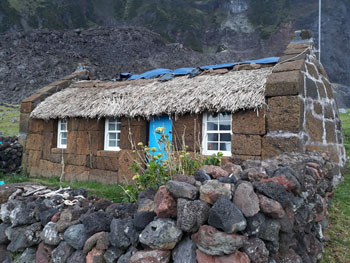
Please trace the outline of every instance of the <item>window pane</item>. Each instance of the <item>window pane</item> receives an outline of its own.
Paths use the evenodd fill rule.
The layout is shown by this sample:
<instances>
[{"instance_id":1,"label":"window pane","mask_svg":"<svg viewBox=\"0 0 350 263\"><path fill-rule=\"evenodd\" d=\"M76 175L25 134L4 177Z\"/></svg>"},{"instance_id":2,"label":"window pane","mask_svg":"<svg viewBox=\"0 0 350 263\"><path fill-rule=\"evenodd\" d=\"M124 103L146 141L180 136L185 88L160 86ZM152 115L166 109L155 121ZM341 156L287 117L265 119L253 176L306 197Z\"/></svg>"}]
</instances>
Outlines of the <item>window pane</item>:
<instances>
[{"instance_id":1,"label":"window pane","mask_svg":"<svg viewBox=\"0 0 350 263\"><path fill-rule=\"evenodd\" d=\"M207 130L209 131L214 130L218 130L218 124L217 123L209 122L207 124Z\"/></svg>"},{"instance_id":2,"label":"window pane","mask_svg":"<svg viewBox=\"0 0 350 263\"><path fill-rule=\"evenodd\" d=\"M117 139L117 134L115 133L109 133L109 139L113 140Z\"/></svg>"},{"instance_id":3,"label":"window pane","mask_svg":"<svg viewBox=\"0 0 350 263\"><path fill-rule=\"evenodd\" d=\"M120 139L120 133L115 134L117 135L117 139L121 140Z\"/></svg>"},{"instance_id":4,"label":"window pane","mask_svg":"<svg viewBox=\"0 0 350 263\"><path fill-rule=\"evenodd\" d=\"M218 134L214 133L208 133L208 141L218 141Z\"/></svg>"},{"instance_id":5,"label":"window pane","mask_svg":"<svg viewBox=\"0 0 350 263\"><path fill-rule=\"evenodd\" d=\"M231 134L227 133L222 133L224 134L220 134L220 139L221 143L222 141L226 141L230 142L231 140Z\"/></svg>"},{"instance_id":6,"label":"window pane","mask_svg":"<svg viewBox=\"0 0 350 263\"><path fill-rule=\"evenodd\" d=\"M116 140L109 140L109 147L116 147L117 143Z\"/></svg>"},{"instance_id":7,"label":"window pane","mask_svg":"<svg viewBox=\"0 0 350 263\"><path fill-rule=\"evenodd\" d=\"M120 131L121 129L121 123L118 123L117 126L117 130Z\"/></svg>"},{"instance_id":8,"label":"window pane","mask_svg":"<svg viewBox=\"0 0 350 263\"><path fill-rule=\"evenodd\" d=\"M67 137L67 132L61 132L61 137L62 139L66 139Z\"/></svg>"},{"instance_id":9,"label":"window pane","mask_svg":"<svg viewBox=\"0 0 350 263\"><path fill-rule=\"evenodd\" d=\"M67 145L67 139L61 138L61 145Z\"/></svg>"},{"instance_id":10,"label":"window pane","mask_svg":"<svg viewBox=\"0 0 350 263\"><path fill-rule=\"evenodd\" d=\"M210 143L209 141L208 146L208 150L218 150L218 143Z\"/></svg>"},{"instance_id":11,"label":"window pane","mask_svg":"<svg viewBox=\"0 0 350 263\"><path fill-rule=\"evenodd\" d=\"M228 123L223 123L225 124L220 124L220 130L231 130L231 125Z\"/></svg>"},{"instance_id":12,"label":"window pane","mask_svg":"<svg viewBox=\"0 0 350 263\"><path fill-rule=\"evenodd\" d=\"M120 147L120 140L117 140L117 146Z\"/></svg>"},{"instance_id":13,"label":"window pane","mask_svg":"<svg viewBox=\"0 0 350 263\"><path fill-rule=\"evenodd\" d=\"M220 150L223 151L231 151L231 143L220 143Z\"/></svg>"},{"instance_id":14,"label":"window pane","mask_svg":"<svg viewBox=\"0 0 350 263\"><path fill-rule=\"evenodd\" d=\"M231 118L231 114L229 113L220 113L220 120L229 120L230 122Z\"/></svg>"},{"instance_id":15,"label":"window pane","mask_svg":"<svg viewBox=\"0 0 350 263\"><path fill-rule=\"evenodd\" d=\"M116 129L116 124L113 123L109 123L109 129L108 127L109 131L115 131Z\"/></svg>"},{"instance_id":16,"label":"window pane","mask_svg":"<svg viewBox=\"0 0 350 263\"><path fill-rule=\"evenodd\" d=\"M213 113L209 114L209 112L207 116L208 121L218 121L219 117L218 119L218 114L217 113Z\"/></svg>"}]
</instances>

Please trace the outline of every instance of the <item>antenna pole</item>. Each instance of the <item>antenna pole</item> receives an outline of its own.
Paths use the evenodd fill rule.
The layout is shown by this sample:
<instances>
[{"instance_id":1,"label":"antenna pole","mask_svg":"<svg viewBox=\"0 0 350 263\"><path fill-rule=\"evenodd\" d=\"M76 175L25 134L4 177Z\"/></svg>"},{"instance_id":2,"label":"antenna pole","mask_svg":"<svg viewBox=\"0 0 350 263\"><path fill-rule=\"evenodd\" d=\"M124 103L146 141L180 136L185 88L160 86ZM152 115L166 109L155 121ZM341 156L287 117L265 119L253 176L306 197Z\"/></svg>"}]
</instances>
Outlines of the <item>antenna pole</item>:
<instances>
[{"instance_id":1,"label":"antenna pole","mask_svg":"<svg viewBox=\"0 0 350 263\"><path fill-rule=\"evenodd\" d=\"M319 33L318 46L319 56L319 60L321 63L321 16L322 4L322 0L319 0L319 29L318 27Z\"/></svg>"}]
</instances>

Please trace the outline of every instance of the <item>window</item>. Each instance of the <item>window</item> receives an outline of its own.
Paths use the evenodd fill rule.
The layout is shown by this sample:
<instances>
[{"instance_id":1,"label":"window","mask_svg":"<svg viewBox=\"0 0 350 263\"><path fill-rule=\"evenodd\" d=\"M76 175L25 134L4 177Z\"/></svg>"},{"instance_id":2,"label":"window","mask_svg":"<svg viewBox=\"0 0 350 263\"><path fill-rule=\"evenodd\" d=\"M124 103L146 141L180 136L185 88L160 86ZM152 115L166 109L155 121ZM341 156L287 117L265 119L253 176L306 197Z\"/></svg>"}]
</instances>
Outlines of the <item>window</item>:
<instances>
[{"instance_id":1,"label":"window","mask_svg":"<svg viewBox=\"0 0 350 263\"><path fill-rule=\"evenodd\" d=\"M104 150L119 151L120 149L120 141L121 125L121 121L118 119L106 119L105 126L105 145Z\"/></svg>"},{"instance_id":2,"label":"window","mask_svg":"<svg viewBox=\"0 0 350 263\"><path fill-rule=\"evenodd\" d=\"M59 148L63 148L63 149L67 148L67 137L68 133L67 124L67 120L65 119L61 119L63 120L58 120L58 134L57 139L58 137L57 147Z\"/></svg>"},{"instance_id":3,"label":"window","mask_svg":"<svg viewBox=\"0 0 350 263\"><path fill-rule=\"evenodd\" d=\"M203 115L203 155L209 155L214 154L220 152L222 152L224 156L231 156L231 149L232 119L230 113L207 113Z\"/></svg>"}]
</instances>

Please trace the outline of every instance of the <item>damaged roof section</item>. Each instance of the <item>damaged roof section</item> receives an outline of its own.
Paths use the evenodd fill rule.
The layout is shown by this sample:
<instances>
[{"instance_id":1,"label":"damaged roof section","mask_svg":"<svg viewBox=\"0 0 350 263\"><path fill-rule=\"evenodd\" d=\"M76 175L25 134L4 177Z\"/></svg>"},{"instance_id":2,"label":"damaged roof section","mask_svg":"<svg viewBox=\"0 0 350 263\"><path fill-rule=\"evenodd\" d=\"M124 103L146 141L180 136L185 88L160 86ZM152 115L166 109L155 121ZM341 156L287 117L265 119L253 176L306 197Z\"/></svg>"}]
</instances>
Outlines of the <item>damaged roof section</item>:
<instances>
[{"instance_id":1,"label":"damaged roof section","mask_svg":"<svg viewBox=\"0 0 350 263\"><path fill-rule=\"evenodd\" d=\"M74 118L78 117L89 118L116 117L143 117L148 119L162 114L175 115L182 115L188 113L200 113L205 111L216 112L234 112L241 109L256 109L262 107L265 103L265 85L267 78L271 73L272 67L251 66L246 65L238 65L244 69L250 68L251 70L230 70L225 69L204 71L201 75L191 78L187 76L180 76L165 82L161 82L156 79L142 79L119 82L95 81L84 81L73 83L67 88L48 97L35 108L31 114L32 118L44 119L67 118Z\"/></svg>"}]
</instances>

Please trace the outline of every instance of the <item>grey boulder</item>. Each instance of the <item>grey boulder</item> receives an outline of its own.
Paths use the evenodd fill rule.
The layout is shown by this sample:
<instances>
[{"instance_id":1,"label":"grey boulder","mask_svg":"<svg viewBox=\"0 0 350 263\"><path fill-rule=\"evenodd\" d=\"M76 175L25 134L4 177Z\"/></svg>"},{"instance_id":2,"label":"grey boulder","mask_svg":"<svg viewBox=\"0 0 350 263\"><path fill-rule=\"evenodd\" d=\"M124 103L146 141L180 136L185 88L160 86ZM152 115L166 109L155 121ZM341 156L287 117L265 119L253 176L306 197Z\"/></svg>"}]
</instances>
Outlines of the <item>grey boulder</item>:
<instances>
[{"instance_id":1,"label":"grey boulder","mask_svg":"<svg viewBox=\"0 0 350 263\"><path fill-rule=\"evenodd\" d=\"M69 245L78 250L81 250L83 247L88 237L86 233L85 228L83 224L77 224L79 225L74 225L69 227L64 233L63 237L64 239Z\"/></svg>"},{"instance_id":2,"label":"grey boulder","mask_svg":"<svg viewBox=\"0 0 350 263\"><path fill-rule=\"evenodd\" d=\"M71 256L74 251L74 247L73 249L68 243L63 241L63 242L60 243L57 248L55 248L52 252L52 262L55 263L61 263L70 262L66 260Z\"/></svg>"},{"instance_id":3,"label":"grey boulder","mask_svg":"<svg viewBox=\"0 0 350 263\"><path fill-rule=\"evenodd\" d=\"M206 202L199 200L192 201L180 198L177 202L177 225L182 231L187 232L194 232L198 231L199 227L207 221L209 214L210 206Z\"/></svg>"},{"instance_id":4,"label":"grey boulder","mask_svg":"<svg viewBox=\"0 0 350 263\"><path fill-rule=\"evenodd\" d=\"M113 219L110 225L110 229L109 238L110 244L115 247L121 249L125 249L129 247L129 246L137 243L138 238L138 234L136 230L133 225L132 221L128 219Z\"/></svg>"},{"instance_id":5,"label":"grey boulder","mask_svg":"<svg viewBox=\"0 0 350 263\"><path fill-rule=\"evenodd\" d=\"M190 184L185 182L180 182L171 180L169 181L168 181L166 185L166 189L170 192L173 197L178 198L184 198L192 200L194 200L197 198L198 194L198 189L194 186Z\"/></svg>"},{"instance_id":6,"label":"grey boulder","mask_svg":"<svg viewBox=\"0 0 350 263\"><path fill-rule=\"evenodd\" d=\"M141 243L150 247L154 249L173 249L176 245L181 239L182 235L182 231L177 227L175 221L170 219L161 218L154 221L149 224L142 232L139 237Z\"/></svg>"},{"instance_id":7,"label":"grey boulder","mask_svg":"<svg viewBox=\"0 0 350 263\"><path fill-rule=\"evenodd\" d=\"M222 230L227 233L233 233L244 230L246 228L247 224L246 220L238 207L232 203L229 199L224 197L218 200L210 210L209 215L208 221L209 225Z\"/></svg>"},{"instance_id":8,"label":"grey boulder","mask_svg":"<svg viewBox=\"0 0 350 263\"><path fill-rule=\"evenodd\" d=\"M41 237L45 244L56 246L61 242L62 238L62 234L57 232L56 229L56 223L50 222L47 224L46 224L41 234Z\"/></svg>"},{"instance_id":9,"label":"grey boulder","mask_svg":"<svg viewBox=\"0 0 350 263\"><path fill-rule=\"evenodd\" d=\"M195 263L197 262L196 257L196 250L197 248L195 243L188 236L179 242L173 250L172 253L172 258L174 263Z\"/></svg>"}]
</instances>

